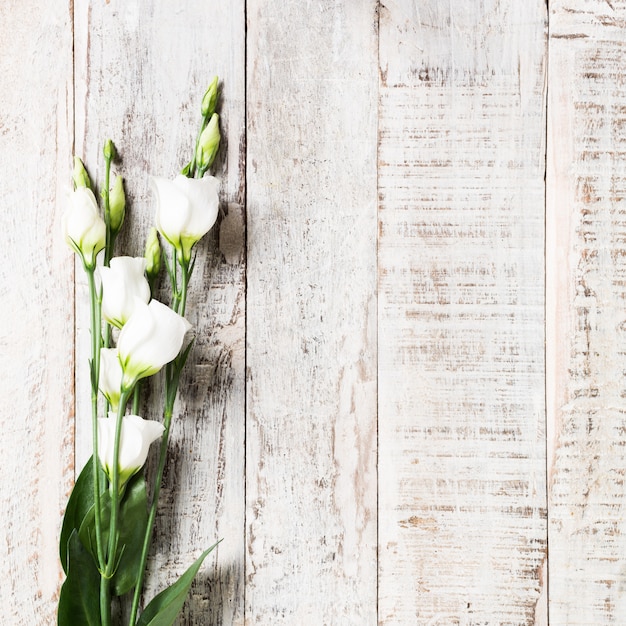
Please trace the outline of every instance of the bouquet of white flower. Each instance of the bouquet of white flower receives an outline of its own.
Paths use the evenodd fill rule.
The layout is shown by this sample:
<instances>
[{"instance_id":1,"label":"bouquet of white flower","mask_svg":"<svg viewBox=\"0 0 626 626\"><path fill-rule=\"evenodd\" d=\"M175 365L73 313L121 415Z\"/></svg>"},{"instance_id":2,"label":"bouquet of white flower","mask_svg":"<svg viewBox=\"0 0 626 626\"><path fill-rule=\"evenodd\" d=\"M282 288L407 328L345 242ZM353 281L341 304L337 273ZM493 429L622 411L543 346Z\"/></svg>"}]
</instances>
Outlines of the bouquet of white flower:
<instances>
[{"instance_id":1,"label":"bouquet of white flower","mask_svg":"<svg viewBox=\"0 0 626 626\"><path fill-rule=\"evenodd\" d=\"M122 177L118 176L111 187L109 173L117 152L111 139L104 144L105 171L101 216L92 182L81 160L76 156L73 177L74 189L63 222L65 240L79 256L87 276L90 296L91 354L90 358L93 455L77 479L67 505L60 538L60 556L66 578L61 590L58 612L58 626L112 626L112 599L129 597L128 626L171 626L178 615L197 571L213 546L202 553L177 582L153 598L139 615L141 593L166 458L168 438L181 373L191 349L190 324L184 319L189 283L194 267L194 245L213 227L218 215L218 180L205 174L212 166L220 144L219 116L215 111L218 98L218 80L216 76L202 98L202 122L191 160L173 180L154 178L156 201L156 225L147 236L145 258L113 257L115 241L124 221L126 203ZM163 421L144 419L137 415L141 391L141 380L165 368ZM149 499L143 471L151 443L162 439L152 494ZM154 285L164 256L171 286L170 306L153 299ZM162 255L157 231L169 246L169 254ZM104 250L101 265L96 260Z\"/></svg>"}]
</instances>

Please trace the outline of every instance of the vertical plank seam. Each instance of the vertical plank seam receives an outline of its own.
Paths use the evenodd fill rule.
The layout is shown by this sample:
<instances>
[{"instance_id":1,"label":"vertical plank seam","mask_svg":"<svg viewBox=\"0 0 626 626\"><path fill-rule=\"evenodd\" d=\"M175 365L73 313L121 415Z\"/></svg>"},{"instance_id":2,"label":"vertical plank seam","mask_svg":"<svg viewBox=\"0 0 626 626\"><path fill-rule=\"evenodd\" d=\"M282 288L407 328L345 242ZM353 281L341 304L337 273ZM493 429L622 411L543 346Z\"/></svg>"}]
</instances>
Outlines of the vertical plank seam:
<instances>
[{"instance_id":1,"label":"vertical plank seam","mask_svg":"<svg viewBox=\"0 0 626 626\"><path fill-rule=\"evenodd\" d=\"M244 49L243 54L244 60L243 75L243 116L244 120L243 135L244 149L242 150L244 162L241 168L243 195L241 199L243 215L244 241L243 245L244 257L243 264L244 302L243 306L244 312L244 354L243 358L244 364L243 423L243 447L244 451L243 464L243 545L244 549L242 569L243 579L242 589L243 625L247 624L247 604L246 600L247 580L247 552L248 548L247 535L248 514L247 503L247 475L248 441L247 433L248 417L248 270L248 232L247 179L248 153L247 133L248 123L248 16L248 2L244 0L243 5L243 26L244 34L243 41Z\"/></svg>"},{"instance_id":2,"label":"vertical plank seam","mask_svg":"<svg viewBox=\"0 0 626 626\"><path fill-rule=\"evenodd\" d=\"M72 408L73 416L72 428L73 446L73 458L72 463L74 470L74 475L73 480L75 481L78 474L76 466L76 399L77 387L76 383L77 343L77 334L76 319L77 315L76 304L76 258L72 264L73 270L73 275L71 279L72 285L72 308L73 313L72 318L73 325L72 334L72 341L73 343L71 351L73 358L71 365L71 374L72 386L70 390L72 400L70 404ZM71 109L71 139L70 143L72 154L75 154L76 124L76 102L77 98L76 87L76 17L75 4L74 0L69 0L69 19L71 27L71 39L72 43L71 60L71 85L70 90L72 98Z\"/></svg>"},{"instance_id":3,"label":"vertical plank seam","mask_svg":"<svg viewBox=\"0 0 626 626\"><path fill-rule=\"evenodd\" d=\"M548 274L548 179L547 181L550 136L548 130L549 106L550 64L550 0L545 0L546 7L545 80L545 93L544 97L545 119L544 130L545 134L544 157L544 295L543 299L544 315L544 347L543 351L544 367L544 421L545 489L545 501L546 511L545 515L546 531L545 562L545 595L546 625L550 626L550 565L549 561L550 545L550 480L548 431L550 427L549 422L549 411L548 396L549 392L547 371L549 366L547 348L549 338L548 309L548 302L547 298L549 293Z\"/></svg>"},{"instance_id":4,"label":"vertical plank seam","mask_svg":"<svg viewBox=\"0 0 626 626\"><path fill-rule=\"evenodd\" d=\"M376 322L375 350L376 372L375 384L376 406L375 418L376 422L376 460L375 464L376 496L376 555L375 559L376 567L376 604L375 613L377 626L380 622L380 611L379 607L380 591L380 540L379 525L380 513L379 496L380 492L379 469L379 423L380 407L379 384L379 370L380 366L378 344L380 318L379 311L380 296L379 291L379 262L380 256L379 251L380 243L379 236L380 230L379 226L380 196L380 145L381 93L380 67L381 61L380 38L380 23L381 1L377 0L375 8L376 12L376 49L377 53L376 60L376 137L377 141L376 154L376 198L375 241L375 266L376 304L375 308Z\"/></svg>"}]
</instances>

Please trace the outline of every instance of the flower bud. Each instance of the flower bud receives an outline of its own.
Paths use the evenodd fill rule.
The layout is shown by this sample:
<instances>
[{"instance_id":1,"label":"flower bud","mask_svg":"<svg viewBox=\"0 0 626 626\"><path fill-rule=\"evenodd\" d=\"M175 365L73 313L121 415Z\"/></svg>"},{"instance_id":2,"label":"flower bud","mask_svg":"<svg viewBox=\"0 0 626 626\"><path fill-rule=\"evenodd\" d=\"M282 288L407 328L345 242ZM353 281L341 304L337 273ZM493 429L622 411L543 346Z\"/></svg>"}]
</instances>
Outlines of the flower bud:
<instances>
[{"instance_id":1,"label":"flower bud","mask_svg":"<svg viewBox=\"0 0 626 626\"><path fill-rule=\"evenodd\" d=\"M144 274L146 263L144 257L134 257L121 256L112 258L109 267L100 267L99 272L102 283L102 316L109 323L119 328L123 327L135 310L138 302L146 304L150 298L150 288Z\"/></svg>"},{"instance_id":2,"label":"flower bud","mask_svg":"<svg viewBox=\"0 0 626 626\"><path fill-rule=\"evenodd\" d=\"M198 168L202 171L206 171L212 164L219 148L220 140L219 117L217 113L213 113L212 117L200 136L196 152L196 163Z\"/></svg>"},{"instance_id":3,"label":"flower bud","mask_svg":"<svg viewBox=\"0 0 626 626\"><path fill-rule=\"evenodd\" d=\"M123 185L123 179L121 176L117 176L113 186L109 194L110 224L111 230L113 234L117 234L119 231L123 223L125 215L126 200Z\"/></svg>"},{"instance_id":4,"label":"flower bud","mask_svg":"<svg viewBox=\"0 0 626 626\"><path fill-rule=\"evenodd\" d=\"M74 156L74 167L73 171L72 176L75 188L84 187L91 189L91 182L88 174L85 168L83 163L79 157Z\"/></svg>"},{"instance_id":5,"label":"flower bud","mask_svg":"<svg viewBox=\"0 0 626 626\"><path fill-rule=\"evenodd\" d=\"M203 97L201 107L202 115L206 118L211 117L215 111L219 93L218 90L218 77L215 76L206 91Z\"/></svg>"},{"instance_id":6,"label":"flower bud","mask_svg":"<svg viewBox=\"0 0 626 626\"><path fill-rule=\"evenodd\" d=\"M188 178L182 175L177 175L173 181L162 178L153 178L157 201L156 226L159 232L176 250L181 260L188 263L191 257L191 249L213 226L217 218L219 205L218 196L218 182L215 177L209 176L197 179Z\"/></svg>"},{"instance_id":7,"label":"flower bud","mask_svg":"<svg viewBox=\"0 0 626 626\"><path fill-rule=\"evenodd\" d=\"M125 485L131 477L139 471L146 461L150 445L162 436L164 429L163 424L152 420L146 420L136 415L127 415L122 418L118 458L119 488L121 492ZM116 421L116 413L110 412L108 418L98 418L98 456L106 474L112 480L114 461L114 456Z\"/></svg>"},{"instance_id":8,"label":"flower bud","mask_svg":"<svg viewBox=\"0 0 626 626\"><path fill-rule=\"evenodd\" d=\"M97 255L106 245L106 226L98 211L98 207L93 193L88 187L80 186L70 196L70 207L64 214L62 220L63 230L66 241L74 251L78 253L86 268L95 268Z\"/></svg>"},{"instance_id":9,"label":"flower bud","mask_svg":"<svg viewBox=\"0 0 626 626\"><path fill-rule=\"evenodd\" d=\"M148 234L145 250L146 269L146 273L149 283L153 283L156 279L160 271L161 263L161 249L156 228L152 227Z\"/></svg>"},{"instance_id":10,"label":"flower bud","mask_svg":"<svg viewBox=\"0 0 626 626\"><path fill-rule=\"evenodd\" d=\"M191 168L192 162L188 162L182 169L180 173L185 176L190 177Z\"/></svg>"},{"instance_id":11,"label":"flower bud","mask_svg":"<svg viewBox=\"0 0 626 626\"><path fill-rule=\"evenodd\" d=\"M113 141L110 139L106 139L103 149L103 153L106 160L114 160L116 156L116 150Z\"/></svg>"},{"instance_id":12,"label":"flower bud","mask_svg":"<svg viewBox=\"0 0 626 626\"><path fill-rule=\"evenodd\" d=\"M122 369L117 348L102 348L100 352L99 388L108 401L113 411L117 411L119 403L122 378Z\"/></svg>"},{"instance_id":13,"label":"flower bud","mask_svg":"<svg viewBox=\"0 0 626 626\"><path fill-rule=\"evenodd\" d=\"M122 329L117 342L123 373L122 386L125 390L131 390L139 379L155 374L166 364L173 360L179 353L182 347L185 335L191 326L184 318L167 306L153 299L148 305L138 301L134 312Z\"/></svg>"}]
</instances>

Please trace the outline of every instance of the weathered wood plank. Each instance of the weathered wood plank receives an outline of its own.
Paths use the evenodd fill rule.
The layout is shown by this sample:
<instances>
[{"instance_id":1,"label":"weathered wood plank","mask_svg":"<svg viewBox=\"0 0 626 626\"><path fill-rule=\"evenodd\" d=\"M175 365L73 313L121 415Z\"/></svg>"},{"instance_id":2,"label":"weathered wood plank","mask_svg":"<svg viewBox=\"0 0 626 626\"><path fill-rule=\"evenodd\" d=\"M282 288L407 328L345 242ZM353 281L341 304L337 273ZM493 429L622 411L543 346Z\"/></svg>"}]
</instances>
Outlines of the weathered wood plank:
<instances>
[{"instance_id":1,"label":"weathered wood plank","mask_svg":"<svg viewBox=\"0 0 626 626\"><path fill-rule=\"evenodd\" d=\"M248 4L248 130L247 453L247 513L246 624L335 624L363 626L376 623L376 348L376 57L376 1L315 2L251 0Z\"/></svg>"},{"instance_id":2,"label":"weathered wood plank","mask_svg":"<svg viewBox=\"0 0 626 626\"><path fill-rule=\"evenodd\" d=\"M550 3L550 66L548 150L548 266L553 270L550 280L555 285L549 303L549 370L550 554L550 624L623 624L626 611L625 565L626 543L626 502L624 498L626 404L624 400L626 293L624 280L626 175L624 171L626 103L626 5L622 2L561 0Z\"/></svg>"},{"instance_id":3,"label":"weathered wood plank","mask_svg":"<svg viewBox=\"0 0 626 626\"><path fill-rule=\"evenodd\" d=\"M187 306L188 316L198 335L181 387L182 393L173 426L168 467L162 492L155 553L149 565L148 596L174 581L199 553L219 538L224 540L195 581L181 624L242 624L243 614L244 520L244 172L240 159L245 140L244 77L245 24L243 0L187 3L174 7L171 2L140 0L111 0L105 3L76 3L76 30L77 152L91 165L96 164L102 180L101 146L107 136L114 140L123 159L115 168L125 176L130 205L124 236L117 253L142 254L144 237L155 216L148 175L174 176L189 158L200 117L200 98L215 73L222 79L222 128L225 138L216 175L222 180L223 210L228 213L200 245ZM79 419L88 414L87 372L80 369L78 386ZM155 391L141 411L147 416L158 419L160 402ZM81 458L89 454L89 424L80 420ZM79 348L78 365L85 361L84 341ZM84 335L85 315L79 315L80 335ZM76 296L87 302L83 288Z\"/></svg>"},{"instance_id":4,"label":"weathered wood plank","mask_svg":"<svg viewBox=\"0 0 626 626\"><path fill-rule=\"evenodd\" d=\"M0 378L2 389L0 464L2 471L0 506L3 513L0 553L4 580L0 588L3 622L17 626L54 623L61 573L58 555L58 539L61 517L73 476L73 258L61 235L61 218L69 186L73 115L71 2L45 3L28 0L21 2L3 2L0 6L0 73L3 87L0 91L0 188L2 192L0 267L0 344L2 351Z\"/></svg>"},{"instance_id":5,"label":"weathered wood plank","mask_svg":"<svg viewBox=\"0 0 626 626\"><path fill-rule=\"evenodd\" d=\"M540 571L546 550L543 329L545 118L545 3L505 1L449 3L396 1L381 5L380 30L381 109L379 162L380 214L379 261L379 624L521 624L546 623Z\"/></svg>"}]
</instances>

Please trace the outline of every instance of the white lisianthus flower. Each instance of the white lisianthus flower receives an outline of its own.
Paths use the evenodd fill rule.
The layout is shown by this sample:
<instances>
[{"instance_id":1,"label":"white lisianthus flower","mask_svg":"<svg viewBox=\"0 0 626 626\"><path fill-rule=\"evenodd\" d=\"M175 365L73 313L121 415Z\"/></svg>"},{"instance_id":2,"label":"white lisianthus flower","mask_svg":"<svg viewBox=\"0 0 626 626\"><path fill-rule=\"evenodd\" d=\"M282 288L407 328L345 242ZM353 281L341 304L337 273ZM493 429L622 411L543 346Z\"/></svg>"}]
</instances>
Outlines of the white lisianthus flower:
<instances>
[{"instance_id":1,"label":"white lisianthus flower","mask_svg":"<svg viewBox=\"0 0 626 626\"><path fill-rule=\"evenodd\" d=\"M173 181L157 177L153 178L157 201L156 226L161 235L173 246L184 261L188 263L191 257L191 249L212 227L217 219L219 202L218 197L218 181L215 177L209 176L198 179L188 178L182 175L177 175Z\"/></svg>"},{"instance_id":2,"label":"white lisianthus flower","mask_svg":"<svg viewBox=\"0 0 626 626\"><path fill-rule=\"evenodd\" d=\"M122 329L118 339L117 345L123 372L122 387L129 391L139 379L155 374L166 364L173 360L181 350L185 335L192 327L184 318L167 306L153 299L148 305L139 301L134 312Z\"/></svg>"},{"instance_id":3,"label":"white lisianthus flower","mask_svg":"<svg viewBox=\"0 0 626 626\"><path fill-rule=\"evenodd\" d=\"M142 257L132 257L122 256L111 259L109 267L100 267L99 271L102 282L102 314L105 320L118 328L122 328L134 311L138 300L146 304L150 299L150 287L145 276L146 260Z\"/></svg>"},{"instance_id":4,"label":"white lisianthus flower","mask_svg":"<svg viewBox=\"0 0 626 626\"><path fill-rule=\"evenodd\" d=\"M155 441L160 438L164 431L163 424L150 420L146 420L136 415L127 415L122 418L119 453L118 460L119 484L120 490L133 475L139 471L146 461L150 445ZM105 472L111 481L112 478L114 461L114 450L116 423L116 416L115 412L110 412L108 418L98 418L98 456Z\"/></svg>"},{"instance_id":5,"label":"white lisianthus flower","mask_svg":"<svg viewBox=\"0 0 626 626\"><path fill-rule=\"evenodd\" d=\"M101 348L100 355L99 388L110 404L112 409L116 411L118 407L119 403L122 379L122 369L117 348Z\"/></svg>"},{"instance_id":6,"label":"white lisianthus flower","mask_svg":"<svg viewBox=\"0 0 626 626\"><path fill-rule=\"evenodd\" d=\"M86 187L77 187L70 197L70 208L63 214L62 223L65 240L75 252L81 256L86 267L95 268L97 254L104 249L106 242L106 226L104 220L100 217L96 200L92 191Z\"/></svg>"}]
</instances>

